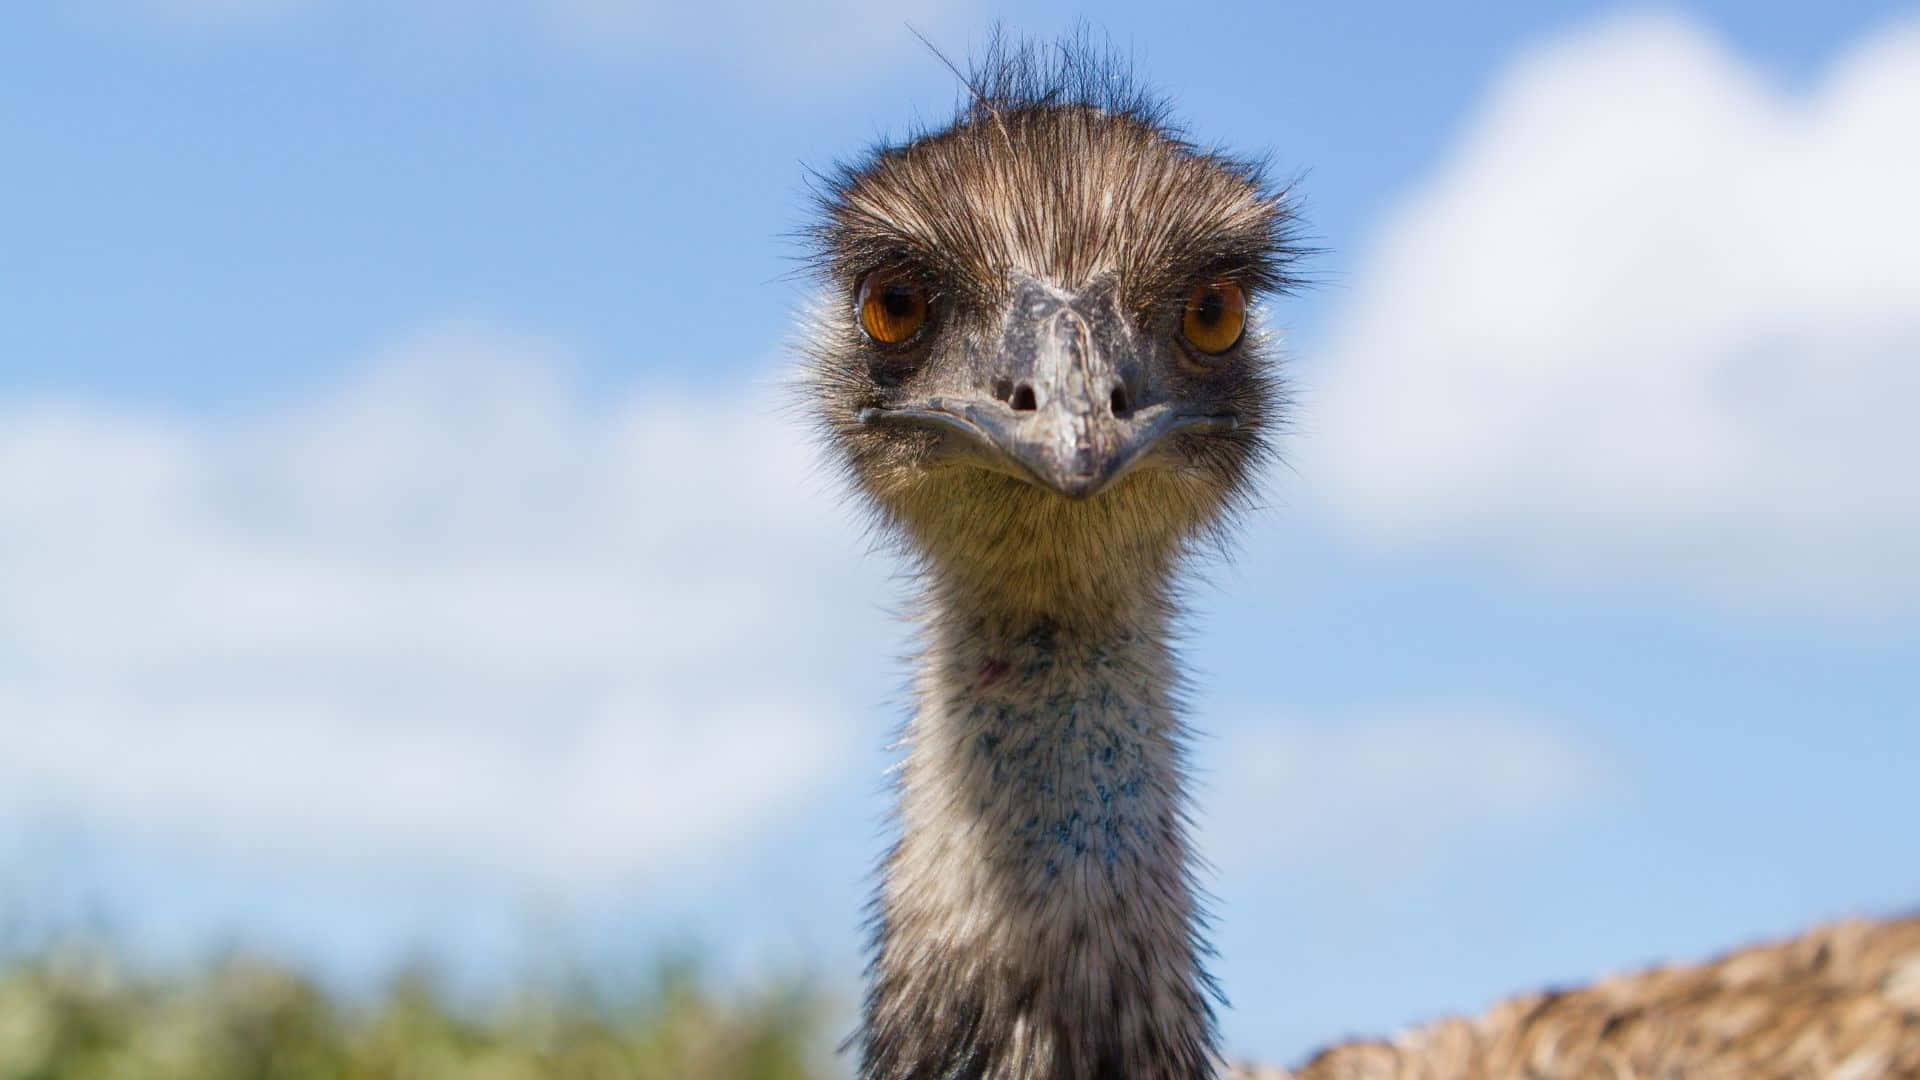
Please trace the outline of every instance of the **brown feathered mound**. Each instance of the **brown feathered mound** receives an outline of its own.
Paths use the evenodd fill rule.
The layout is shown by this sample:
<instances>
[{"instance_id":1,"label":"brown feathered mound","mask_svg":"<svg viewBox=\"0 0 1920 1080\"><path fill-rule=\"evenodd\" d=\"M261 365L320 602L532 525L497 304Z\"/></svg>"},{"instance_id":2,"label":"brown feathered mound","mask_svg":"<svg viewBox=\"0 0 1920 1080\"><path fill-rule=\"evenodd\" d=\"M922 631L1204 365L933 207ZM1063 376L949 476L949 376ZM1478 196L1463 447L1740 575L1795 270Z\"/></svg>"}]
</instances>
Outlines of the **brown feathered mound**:
<instances>
[{"instance_id":1,"label":"brown feathered mound","mask_svg":"<svg viewBox=\"0 0 1920 1080\"><path fill-rule=\"evenodd\" d=\"M1821 927L1798 937L1739 950L1703 964L1665 967L1607 978L1587 988L1526 994L1504 1000L1476 1019L1444 1019L1385 1042L1353 1042L1326 1049L1297 1071L1242 1066L1232 1080L1772 1080L1909 1080L1920 1077L1920 915L1887 922L1850 921Z\"/></svg>"}]
</instances>

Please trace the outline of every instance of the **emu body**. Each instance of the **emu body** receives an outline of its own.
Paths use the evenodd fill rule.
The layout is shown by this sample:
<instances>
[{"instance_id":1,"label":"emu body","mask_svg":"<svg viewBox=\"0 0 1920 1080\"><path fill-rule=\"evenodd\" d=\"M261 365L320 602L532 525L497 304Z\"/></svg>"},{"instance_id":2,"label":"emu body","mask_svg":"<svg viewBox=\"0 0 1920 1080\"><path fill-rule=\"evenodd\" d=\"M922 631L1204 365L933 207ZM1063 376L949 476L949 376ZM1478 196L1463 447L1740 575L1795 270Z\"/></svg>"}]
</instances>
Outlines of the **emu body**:
<instances>
[{"instance_id":1,"label":"emu body","mask_svg":"<svg viewBox=\"0 0 1920 1080\"><path fill-rule=\"evenodd\" d=\"M877 901L872 979L860 1043L862 1077L936 1080L1204 1080L1220 1067L1185 835L1177 671L1169 644L1180 565L1242 499L1280 401L1261 335L1241 327L1245 297L1285 286L1291 210L1253 165L1188 146L1101 64L1072 52L1057 66L1018 52L998 55L975 80L976 102L951 128L885 149L831 182L815 238L828 297L809 336L811 389L825 435L868 505L917 570L924 647L900 775L899 830Z\"/></svg>"}]
</instances>

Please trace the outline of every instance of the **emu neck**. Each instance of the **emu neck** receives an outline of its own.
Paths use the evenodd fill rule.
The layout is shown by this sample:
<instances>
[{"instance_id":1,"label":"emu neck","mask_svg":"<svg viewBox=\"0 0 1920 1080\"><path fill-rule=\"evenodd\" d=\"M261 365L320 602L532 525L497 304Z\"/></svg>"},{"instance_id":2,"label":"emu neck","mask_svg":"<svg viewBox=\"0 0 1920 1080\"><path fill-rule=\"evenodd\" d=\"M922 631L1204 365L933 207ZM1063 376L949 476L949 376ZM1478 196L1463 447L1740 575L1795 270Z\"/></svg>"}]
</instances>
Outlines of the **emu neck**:
<instances>
[{"instance_id":1,"label":"emu neck","mask_svg":"<svg viewBox=\"0 0 1920 1080\"><path fill-rule=\"evenodd\" d=\"M863 1040L864 1080L1107 1080L1196 1080L1214 1075L1210 984L1198 963L1196 915L1183 822L1181 731L1172 706L1174 671L1163 604L1151 598L1091 622L1063 623L1043 614L989 611L948 596L932 603L901 779L901 838L888 861L879 903L878 948Z\"/></svg>"}]
</instances>

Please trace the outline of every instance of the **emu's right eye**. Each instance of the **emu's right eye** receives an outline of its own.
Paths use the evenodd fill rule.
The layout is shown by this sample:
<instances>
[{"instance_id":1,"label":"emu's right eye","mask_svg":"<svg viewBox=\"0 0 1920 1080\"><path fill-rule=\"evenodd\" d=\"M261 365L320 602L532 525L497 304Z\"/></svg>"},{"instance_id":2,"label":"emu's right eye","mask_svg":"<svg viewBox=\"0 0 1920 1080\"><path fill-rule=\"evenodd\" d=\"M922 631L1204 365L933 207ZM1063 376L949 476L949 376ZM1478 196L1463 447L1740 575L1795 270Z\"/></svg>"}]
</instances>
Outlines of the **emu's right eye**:
<instances>
[{"instance_id":1,"label":"emu's right eye","mask_svg":"<svg viewBox=\"0 0 1920 1080\"><path fill-rule=\"evenodd\" d=\"M869 337L882 344L895 345L905 342L921 330L928 318L929 303L926 286L907 272L894 270L879 270L868 274L861 280L856 305L861 326Z\"/></svg>"}]
</instances>

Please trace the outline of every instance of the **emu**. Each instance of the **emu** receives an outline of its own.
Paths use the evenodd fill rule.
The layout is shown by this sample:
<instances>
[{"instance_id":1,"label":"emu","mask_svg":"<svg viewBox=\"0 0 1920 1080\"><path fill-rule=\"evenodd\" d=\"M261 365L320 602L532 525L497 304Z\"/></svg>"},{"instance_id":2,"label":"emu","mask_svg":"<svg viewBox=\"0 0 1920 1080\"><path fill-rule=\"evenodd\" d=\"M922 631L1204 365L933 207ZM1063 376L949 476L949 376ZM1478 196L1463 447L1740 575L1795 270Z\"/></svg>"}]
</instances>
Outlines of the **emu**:
<instances>
[{"instance_id":1,"label":"emu","mask_svg":"<svg viewBox=\"0 0 1920 1080\"><path fill-rule=\"evenodd\" d=\"M1301 255L1291 199L1256 164L1187 143L1160 106L1082 42L1054 49L997 45L965 79L972 99L949 126L882 149L824 179L812 246L822 297L806 328L806 399L834 459L913 572L921 648L898 782L898 839L886 858L875 904L869 987L856 1044L862 1080L1206 1080L1222 1073L1184 801L1180 666L1173 649L1183 565L1224 540L1285 417L1286 395L1256 302L1288 291ZM1339 1078L1920 1076L1920 919L1834 926L1702 966L1651 971L1577 991L1516 997L1476 1021L1447 1021L1392 1041L1332 1047L1296 1073L1239 1067L1233 1076Z\"/></svg>"}]
</instances>

